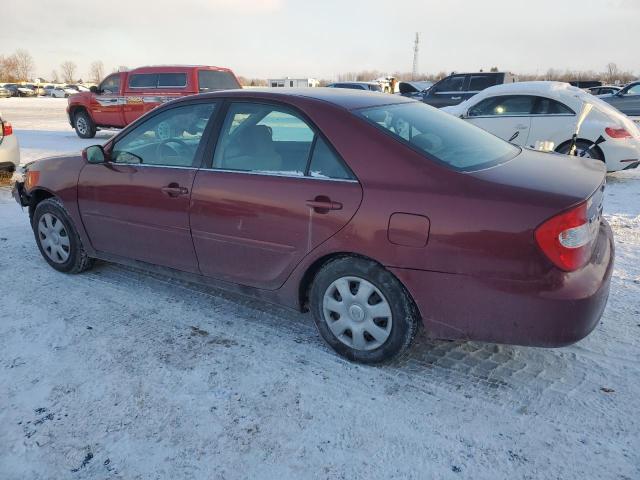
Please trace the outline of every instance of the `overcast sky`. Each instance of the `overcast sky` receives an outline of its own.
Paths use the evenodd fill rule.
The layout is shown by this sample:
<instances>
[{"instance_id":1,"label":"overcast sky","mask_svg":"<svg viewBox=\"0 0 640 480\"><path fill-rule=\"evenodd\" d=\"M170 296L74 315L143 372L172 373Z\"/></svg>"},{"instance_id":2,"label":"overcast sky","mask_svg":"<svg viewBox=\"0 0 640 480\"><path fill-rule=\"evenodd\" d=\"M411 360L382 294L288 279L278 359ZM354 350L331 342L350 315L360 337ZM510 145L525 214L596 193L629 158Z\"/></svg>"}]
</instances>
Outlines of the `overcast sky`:
<instances>
[{"instance_id":1,"label":"overcast sky","mask_svg":"<svg viewBox=\"0 0 640 480\"><path fill-rule=\"evenodd\" d=\"M34 57L37 74L46 78L66 59L78 64L78 75L86 77L91 61L102 60L108 72L119 65L134 66L171 63L228 66L240 75L261 78L287 76L330 78L340 72L373 69L390 72L412 70L413 42L416 31L421 33L419 69L424 72L475 70L494 66L520 73L542 73L551 68L604 70L607 63L616 62L620 68L640 74L640 56L638 52L638 22L640 18L640 0L397 0L393 1L305 0L81 0L21 0L0 11L0 54L9 54L18 48L26 48Z\"/></svg>"}]
</instances>

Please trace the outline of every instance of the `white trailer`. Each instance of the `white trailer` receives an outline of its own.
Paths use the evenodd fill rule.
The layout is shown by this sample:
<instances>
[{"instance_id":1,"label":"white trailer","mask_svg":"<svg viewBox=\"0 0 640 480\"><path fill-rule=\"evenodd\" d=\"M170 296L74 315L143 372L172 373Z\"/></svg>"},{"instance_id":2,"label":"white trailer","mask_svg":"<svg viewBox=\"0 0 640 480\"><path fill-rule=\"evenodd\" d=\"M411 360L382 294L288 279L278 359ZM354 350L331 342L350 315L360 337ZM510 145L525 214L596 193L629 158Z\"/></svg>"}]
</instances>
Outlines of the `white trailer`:
<instances>
[{"instance_id":1,"label":"white trailer","mask_svg":"<svg viewBox=\"0 0 640 480\"><path fill-rule=\"evenodd\" d=\"M319 81L315 79L311 78L291 78L287 77L282 79L269 79L268 82L269 87L274 88L311 88L319 86Z\"/></svg>"}]
</instances>

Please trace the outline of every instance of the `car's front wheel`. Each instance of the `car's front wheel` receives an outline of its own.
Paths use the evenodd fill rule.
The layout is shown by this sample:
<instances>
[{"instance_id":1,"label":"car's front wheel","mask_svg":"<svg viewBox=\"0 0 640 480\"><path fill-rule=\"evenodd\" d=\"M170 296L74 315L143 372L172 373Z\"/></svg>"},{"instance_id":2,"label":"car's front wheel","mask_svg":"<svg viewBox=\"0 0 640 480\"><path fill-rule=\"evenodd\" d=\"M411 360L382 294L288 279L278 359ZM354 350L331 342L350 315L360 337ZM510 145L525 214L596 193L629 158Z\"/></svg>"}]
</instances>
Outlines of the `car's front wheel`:
<instances>
[{"instance_id":1,"label":"car's front wheel","mask_svg":"<svg viewBox=\"0 0 640 480\"><path fill-rule=\"evenodd\" d=\"M32 226L38 247L45 260L56 270L67 273L79 273L91 267L92 259L87 255L73 222L60 201L54 198L44 200L37 205L32 220Z\"/></svg>"},{"instance_id":2,"label":"car's front wheel","mask_svg":"<svg viewBox=\"0 0 640 480\"><path fill-rule=\"evenodd\" d=\"M90 116L86 112L81 110L77 112L74 116L74 127L78 136L81 138L91 138L95 137L96 131L96 127Z\"/></svg>"},{"instance_id":3,"label":"car's front wheel","mask_svg":"<svg viewBox=\"0 0 640 480\"><path fill-rule=\"evenodd\" d=\"M310 293L310 305L316 325L321 335L334 350L348 359L364 363L377 363L389 360L399 355L409 347L417 331L419 316L415 305L401 283L388 271L373 261L352 257L341 257L326 264L315 277Z\"/></svg>"}]
</instances>

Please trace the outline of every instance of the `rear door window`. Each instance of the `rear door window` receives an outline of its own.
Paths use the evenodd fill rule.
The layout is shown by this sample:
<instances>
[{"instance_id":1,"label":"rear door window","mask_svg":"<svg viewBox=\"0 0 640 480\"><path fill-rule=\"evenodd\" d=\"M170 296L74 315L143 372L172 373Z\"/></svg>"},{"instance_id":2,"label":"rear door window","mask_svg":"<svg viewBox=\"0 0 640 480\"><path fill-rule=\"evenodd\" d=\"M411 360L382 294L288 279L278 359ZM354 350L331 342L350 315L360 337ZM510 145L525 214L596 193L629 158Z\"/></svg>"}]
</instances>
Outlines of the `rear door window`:
<instances>
[{"instance_id":1,"label":"rear door window","mask_svg":"<svg viewBox=\"0 0 640 480\"><path fill-rule=\"evenodd\" d=\"M129 88L141 88L154 89L157 87L158 79L158 74L132 74L129 78Z\"/></svg>"},{"instance_id":2,"label":"rear door window","mask_svg":"<svg viewBox=\"0 0 640 480\"><path fill-rule=\"evenodd\" d=\"M280 107L269 105L243 102L232 104L227 114L214 156L213 168L251 172L296 176L304 176L314 138L314 132L309 125L296 114Z\"/></svg>"},{"instance_id":3,"label":"rear door window","mask_svg":"<svg viewBox=\"0 0 640 480\"><path fill-rule=\"evenodd\" d=\"M474 91L481 91L492 86L495 86L497 82L497 79L495 75L480 75L476 76L472 75L470 79L470 82L468 90L473 92Z\"/></svg>"},{"instance_id":4,"label":"rear door window","mask_svg":"<svg viewBox=\"0 0 640 480\"><path fill-rule=\"evenodd\" d=\"M285 107L245 102L230 105L218 142L213 161L213 168L216 169L296 177L311 177L321 179L350 180L355 178L349 169L337 154L315 129L295 112Z\"/></svg>"},{"instance_id":5,"label":"rear door window","mask_svg":"<svg viewBox=\"0 0 640 480\"><path fill-rule=\"evenodd\" d=\"M186 87L187 82L187 78L186 73L159 73L158 76L158 82L157 84L159 88L182 88Z\"/></svg>"}]
</instances>

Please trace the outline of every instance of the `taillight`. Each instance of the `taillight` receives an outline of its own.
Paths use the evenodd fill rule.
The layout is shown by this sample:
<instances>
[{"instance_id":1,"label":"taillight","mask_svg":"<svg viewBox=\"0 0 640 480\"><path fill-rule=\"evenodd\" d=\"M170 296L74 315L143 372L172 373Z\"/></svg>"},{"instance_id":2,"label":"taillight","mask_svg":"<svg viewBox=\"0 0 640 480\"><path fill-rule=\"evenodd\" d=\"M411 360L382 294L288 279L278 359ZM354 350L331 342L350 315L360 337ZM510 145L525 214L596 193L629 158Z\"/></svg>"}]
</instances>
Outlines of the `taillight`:
<instances>
[{"instance_id":1,"label":"taillight","mask_svg":"<svg viewBox=\"0 0 640 480\"><path fill-rule=\"evenodd\" d=\"M538 227L535 233L536 240L539 246L552 263L562 270L569 271L576 270L586 264L590 257L592 242L597 234L597 225L590 225L588 214L588 203L584 202L575 208L551 218Z\"/></svg>"},{"instance_id":2,"label":"taillight","mask_svg":"<svg viewBox=\"0 0 640 480\"><path fill-rule=\"evenodd\" d=\"M632 137L631 133L626 130L625 128L617 127L606 127L605 130L606 134L610 137L615 139L630 138Z\"/></svg>"},{"instance_id":3,"label":"taillight","mask_svg":"<svg viewBox=\"0 0 640 480\"><path fill-rule=\"evenodd\" d=\"M13 129L11 124L7 122L2 122L2 136L8 136L13 134Z\"/></svg>"}]
</instances>

